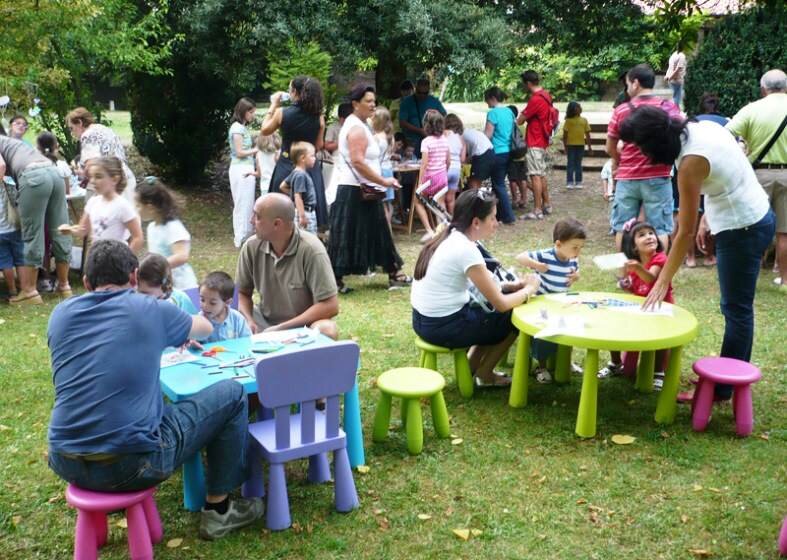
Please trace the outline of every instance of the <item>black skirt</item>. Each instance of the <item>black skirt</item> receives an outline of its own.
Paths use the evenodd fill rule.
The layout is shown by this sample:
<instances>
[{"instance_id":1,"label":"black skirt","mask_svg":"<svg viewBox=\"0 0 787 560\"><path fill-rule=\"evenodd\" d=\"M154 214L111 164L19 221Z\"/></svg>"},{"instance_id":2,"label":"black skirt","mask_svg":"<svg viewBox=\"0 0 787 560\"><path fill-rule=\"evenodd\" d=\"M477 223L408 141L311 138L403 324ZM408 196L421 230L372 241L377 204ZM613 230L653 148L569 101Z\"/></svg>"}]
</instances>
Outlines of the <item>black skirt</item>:
<instances>
[{"instance_id":1,"label":"black skirt","mask_svg":"<svg viewBox=\"0 0 787 560\"><path fill-rule=\"evenodd\" d=\"M329 221L322 171L322 161L317 161L313 167L308 171L313 181L315 189L316 201L316 205L315 209L318 227L322 230L327 228ZM280 185L289 175L295 167L289 158L282 156L277 161L271 179L269 192L280 192Z\"/></svg>"},{"instance_id":2,"label":"black skirt","mask_svg":"<svg viewBox=\"0 0 787 560\"><path fill-rule=\"evenodd\" d=\"M328 251L335 276L340 278L346 275L362 275L379 267L390 274L401 269L403 262L394 245L392 234L386 219L382 201L368 202L361 200L360 190L359 186L339 185L335 202L331 205L330 222L330 233Z\"/></svg>"}]
</instances>

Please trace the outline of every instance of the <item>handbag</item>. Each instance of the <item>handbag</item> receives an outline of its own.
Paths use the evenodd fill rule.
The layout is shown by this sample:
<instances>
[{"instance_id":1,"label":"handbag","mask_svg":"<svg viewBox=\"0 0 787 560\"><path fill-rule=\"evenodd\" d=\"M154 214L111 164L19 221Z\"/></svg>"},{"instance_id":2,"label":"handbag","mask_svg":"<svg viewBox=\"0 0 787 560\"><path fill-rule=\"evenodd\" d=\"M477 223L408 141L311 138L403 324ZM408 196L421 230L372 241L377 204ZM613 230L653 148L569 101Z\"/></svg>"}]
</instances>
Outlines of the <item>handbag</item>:
<instances>
[{"instance_id":1,"label":"handbag","mask_svg":"<svg viewBox=\"0 0 787 560\"><path fill-rule=\"evenodd\" d=\"M527 145L521 131L515 121L514 123L510 143L510 157L515 160L525 157L527 150Z\"/></svg>"},{"instance_id":2,"label":"handbag","mask_svg":"<svg viewBox=\"0 0 787 560\"><path fill-rule=\"evenodd\" d=\"M386 190L378 186L363 182L356 172L351 164L343 154L340 154L345 162L360 185L360 197L363 202L371 203L380 201L384 199L386 192Z\"/></svg>"},{"instance_id":3,"label":"handbag","mask_svg":"<svg viewBox=\"0 0 787 560\"><path fill-rule=\"evenodd\" d=\"M496 283L500 285L506 282L515 282L517 278L515 274L502 266L502 265L486 248L480 241L476 241L476 246L484 259L486 268L491 272ZM471 283L468 289L471 301L471 305L479 307L486 313L493 313L497 311L494 308L476 286Z\"/></svg>"},{"instance_id":4,"label":"handbag","mask_svg":"<svg viewBox=\"0 0 787 560\"><path fill-rule=\"evenodd\" d=\"M3 203L6 215L5 219L12 227L19 228L20 224L20 221L14 198L16 198L11 196L11 190L12 186L4 182L0 177L1 191L0 195L4 198Z\"/></svg>"}]
</instances>

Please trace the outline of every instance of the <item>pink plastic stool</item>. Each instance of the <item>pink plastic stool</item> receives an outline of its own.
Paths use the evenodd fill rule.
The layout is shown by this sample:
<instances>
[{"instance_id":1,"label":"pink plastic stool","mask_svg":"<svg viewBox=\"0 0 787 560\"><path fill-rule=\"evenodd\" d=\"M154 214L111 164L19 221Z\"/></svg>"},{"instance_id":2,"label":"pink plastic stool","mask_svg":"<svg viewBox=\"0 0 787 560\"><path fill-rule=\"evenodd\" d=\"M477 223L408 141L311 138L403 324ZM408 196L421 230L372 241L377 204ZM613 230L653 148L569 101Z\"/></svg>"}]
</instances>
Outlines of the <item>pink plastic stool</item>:
<instances>
[{"instance_id":1,"label":"pink plastic stool","mask_svg":"<svg viewBox=\"0 0 787 560\"><path fill-rule=\"evenodd\" d=\"M756 382L762 377L759 369L747 362L731 358L717 357L705 357L693 363L693 370L699 377L692 405L692 423L694 431L704 431L710 419L714 396L714 390L717 383L730 385L734 386L733 399L733 410L735 417L737 434L744 437L752 434L753 424L753 413L751 384Z\"/></svg>"},{"instance_id":2,"label":"pink plastic stool","mask_svg":"<svg viewBox=\"0 0 787 560\"><path fill-rule=\"evenodd\" d=\"M107 513L112 511L126 509L129 553L132 560L153 560L152 545L161 541L163 534L162 526L153 496L155 488L133 492L117 493L97 492L80 488L69 483L65 494L67 503L77 509L77 518L75 538L74 560L96 560L98 556L98 549L106 543L108 534Z\"/></svg>"},{"instance_id":3,"label":"pink plastic stool","mask_svg":"<svg viewBox=\"0 0 787 560\"><path fill-rule=\"evenodd\" d=\"M778 544L779 544L779 552L782 557L787 557L787 517L785 517L780 532Z\"/></svg>"}]
</instances>

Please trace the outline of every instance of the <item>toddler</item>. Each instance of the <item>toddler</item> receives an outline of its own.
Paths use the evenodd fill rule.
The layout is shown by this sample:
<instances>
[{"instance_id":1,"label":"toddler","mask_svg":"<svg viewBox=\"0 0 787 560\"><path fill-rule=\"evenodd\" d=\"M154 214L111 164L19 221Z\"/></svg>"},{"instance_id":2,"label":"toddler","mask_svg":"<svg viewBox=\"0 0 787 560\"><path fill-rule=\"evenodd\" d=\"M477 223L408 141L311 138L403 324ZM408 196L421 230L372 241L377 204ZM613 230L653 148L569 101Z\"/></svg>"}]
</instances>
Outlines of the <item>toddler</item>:
<instances>
[{"instance_id":1,"label":"toddler","mask_svg":"<svg viewBox=\"0 0 787 560\"><path fill-rule=\"evenodd\" d=\"M579 278L579 266L578 257L585 243L587 234L584 225L574 218L560 219L555 225L553 232L554 247L537 251L526 251L516 257L518 262L536 271L540 278L540 286L537 294L542 294L566 292ZM546 369L546 362L549 357L556 352L557 347L554 343L533 338L532 349L532 354L539 362L539 367L535 370L536 378L539 383L550 383L552 379L550 372Z\"/></svg>"},{"instance_id":2,"label":"toddler","mask_svg":"<svg viewBox=\"0 0 787 560\"><path fill-rule=\"evenodd\" d=\"M83 214L78 225L74 226L63 224L58 228L61 233L71 233L78 237L90 236L93 243L100 239L112 239L127 243L132 251L136 253L143 247L143 237L140 219L131 203L121 195L126 186L126 180L121 161L115 157L101 157L90 159L87 169L90 185L96 195L91 197L86 203Z\"/></svg>"},{"instance_id":3,"label":"toddler","mask_svg":"<svg viewBox=\"0 0 787 560\"><path fill-rule=\"evenodd\" d=\"M394 148L393 129L393 125L390 114L387 108L380 106L376 108L371 120L372 131L380 149L380 157L381 173L382 177L387 178L394 176L392 160L392 153ZM386 194L384 200L384 208L387 221L390 227L393 209L392 202L395 197L395 192L393 187L387 187Z\"/></svg>"},{"instance_id":4,"label":"toddler","mask_svg":"<svg viewBox=\"0 0 787 560\"><path fill-rule=\"evenodd\" d=\"M255 156L255 170L251 175L259 178L259 185L261 194L264 195L269 191L270 183L275 165L276 165L281 147L281 138L278 132L275 132L271 135L266 135L260 134L256 136L255 144L258 150Z\"/></svg>"},{"instance_id":5,"label":"toddler","mask_svg":"<svg viewBox=\"0 0 787 560\"><path fill-rule=\"evenodd\" d=\"M59 143L55 135L48 131L44 131L38 135L36 141L38 150L46 157L55 164L58 172L64 180L65 186L65 192L67 195L71 193L72 180L73 176L73 171L66 161L59 158L60 154L60 148Z\"/></svg>"},{"instance_id":6,"label":"toddler","mask_svg":"<svg viewBox=\"0 0 787 560\"><path fill-rule=\"evenodd\" d=\"M567 106L566 117L563 127L563 144L567 159L567 183L566 188L570 190L583 188L582 181L582 163L586 143L589 153L591 149L590 125L587 120L581 116L582 109L580 104L572 100Z\"/></svg>"},{"instance_id":7,"label":"toddler","mask_svg":"<svg viewBox=\"0 0 787 560\"><path fill-rule=\"evenodd\" d=\"M197 287L196 275L189 264L191 236L179 218L181 204L175 193L166 187L156 177L146 177L136 191L137 206L142 220L149 222L147 228L148 252L163 255L168 261L174 281L174 288L184 290Z\"/></svg>"},{"instance_id":8,"label":"toddler","mask_svg":"<svg viewBox=\"0 0 787 560\"><path fill-rule=\"evenodd\" d=\"M462 163L466 158L466 146L462 137L463 129L463 123L457 115L451 113L446 116L444 121L445 125L445 137L449 145L450 151L450 166L447 173L448 189L445 198L446 208L449 214L453 215L454 204L455 198L459 190L461 175Z\"/></svg>"},{"instance_id":9,"label":"toddler","mask_svg":"<svg viewBox=\"0 0 787 560\"><path fill-rule=\"evenodd\" d=\"M526 151L520 157L515 159L513 147L512 149L507 169L507 174L509 182L509 187L511 195L511 206L521 209L526 208L528 187L527 184L527 174ZM518 116L519 112L515 105L509 105L508 109L512 111L515 120ZM521 137L518 127L515 121L513 133L517 131Z\"/></svg>"},{"instance_id":10,"label":"toddler","mask_svg":"<svg viewBox=\"0 0 787 560\"><path fill-rule=\"evenodd\" d=\"M291 145L290 157L294 164L294 169L282 183L281 191L290 195L294 202L296 209L296 222L301 228L316 235L318 231L315 209L316 205L316 193L313 181L307 170L312 168L316 162L316 154L315 147L309 142L297 142Z\"/></svg>"},{"instance_id":11,"label":"toddler","mask_svg":"<svg viewBox=\"0 0 787 560\"><path fill-rule=\"evenodd\" d=\"M644 297L649 294L667 260L667 256L655 229L648 222L631 220L624 225L622 248L628 260L623 270L624 274L619 280L619 287L633 294ZM638 357L638 352L625 352L621 358L620 352L611 352L611 361L599 371L598 377L602 378L623 373L630 375L635 374ZM657 351L655 360L657 371L654 376L654 389L658 391L663 387L664 373L668 356L668 351ZM674 303L671 283L664 301L670 303Z\"/></svg>"},{"instance_id":12,"label":"toddler","mask_svg":"<svg viewBox=\"0 0 787 560\"><path fill-rule=\"evenodd\" d=\"M198 342L205 343L251 336L251 331L243 315L238 311L230 307L233 299L235 287L233 280L229 275L221 271L209 273L200 286L200 302L201 314L210 321L213 327L213 332L206 338Z\"/></svg>"},{"instance_id":13,"label":"toddler","mask_svg":"<svg viewBox=\"0 0 787 560\"><path fill-rule=\"evenodd\" d=\"M196 315L199 312L188 295L174 287L171 268L167 259L160 254L150 253L139 263L137 291L156 298L169 301L182 310L192 315Z\"/></svg>"},{"instance_id":14,"label":"toddler","mask_svg":"<svg viewBox=\"0 0 787 560\"><path fill-rule=\"evenodd\" d=\"M15 267L24 265L24 247L19 226L18 214L12 204L8 185L0 179L0 265L11 297L18 295L15 279Z\"/></svg>"}]
</instances>

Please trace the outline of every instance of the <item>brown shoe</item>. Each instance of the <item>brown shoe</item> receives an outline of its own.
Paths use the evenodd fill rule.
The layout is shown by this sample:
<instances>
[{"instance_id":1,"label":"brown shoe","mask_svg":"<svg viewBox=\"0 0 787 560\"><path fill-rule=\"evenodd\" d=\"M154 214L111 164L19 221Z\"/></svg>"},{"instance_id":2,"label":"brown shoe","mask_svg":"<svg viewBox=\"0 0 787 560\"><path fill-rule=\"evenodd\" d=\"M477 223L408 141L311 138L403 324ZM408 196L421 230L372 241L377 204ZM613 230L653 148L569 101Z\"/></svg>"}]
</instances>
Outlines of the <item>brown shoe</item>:
<instances>
[{"instance_id":1,"label":"brown shoe","mask_svg":"<svg viewBox=\"0 0 787 560\"><path fill-rule=\"evenodd\" d=\"M43 304L43 300L38 292L28 293L24 293L22 292L17 295L10 298L8 303L15 304Z\"/></svg>"}]
</instances>

